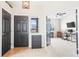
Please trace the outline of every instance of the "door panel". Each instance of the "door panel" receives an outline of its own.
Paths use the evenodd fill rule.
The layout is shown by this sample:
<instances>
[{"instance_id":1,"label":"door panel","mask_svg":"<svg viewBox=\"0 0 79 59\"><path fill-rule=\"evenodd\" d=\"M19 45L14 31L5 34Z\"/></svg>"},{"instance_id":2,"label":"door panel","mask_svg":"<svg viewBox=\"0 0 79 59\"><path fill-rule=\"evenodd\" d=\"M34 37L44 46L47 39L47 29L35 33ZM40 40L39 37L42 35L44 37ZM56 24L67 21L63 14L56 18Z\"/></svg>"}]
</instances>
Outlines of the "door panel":
<instances>
[{"instance_id":1,"label":"door panel","mask_svg":"<svg viewBox=\"0 0 79 59\"><path fill-rule=\"evenodd\" d=\"M21 32L21 26L20 22L17 22L16 25L16 29L15 29L17 32Z\"/></svg>"},{"instance_id":2,"label":"door panel","mask_svg":"<svg viewBox=\"0 0 79 59\"><path fill-rule=\"evenodd\" d=\"M24 21L22 24L22 30L23 32L27 32L27 26L25 25L27 25Z\"/></svg>"},{"instance_id":3,"label":"door panel","mask_svg":"<svg viewBox=\"0 0 79 59\"><path fill-rule=\"evenodd\" d=\"M11 47L11 31L10 33L11 30L11 26L10 28L11 24L11 16L8 12L3 9L2 10L2 55L4 55Z\"/></svg>"},{"instance_id":4,"label":"door panel","mask_svg":"<svg viewBox=\"0 0 79 59\"><path fill-rule=\"evenodd\" d=\"M15 22L14 27L14 32L15 30L14 35L14 47L27 47L28 45L28 17L26 16L14 16L14 24Z\"/></svg>"}]
</instances>

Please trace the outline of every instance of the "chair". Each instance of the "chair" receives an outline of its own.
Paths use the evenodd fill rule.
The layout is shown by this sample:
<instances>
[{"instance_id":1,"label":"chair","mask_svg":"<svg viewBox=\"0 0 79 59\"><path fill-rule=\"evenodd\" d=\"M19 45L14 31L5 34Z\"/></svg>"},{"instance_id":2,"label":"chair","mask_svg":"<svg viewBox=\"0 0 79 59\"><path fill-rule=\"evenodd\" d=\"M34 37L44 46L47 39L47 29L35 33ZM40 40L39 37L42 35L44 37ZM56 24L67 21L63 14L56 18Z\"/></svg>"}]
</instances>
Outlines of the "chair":
<instances>
[{"instance_id":1,"label":"chair","mask_svg":"<svg viewBox=\"0 0 79 59\"><path fill-rule=\"evenodd\" d=\"M65 34L64 32L64 37L63 38L64 40L68 40L69 42L70 37L70 33L66 32Z\"/></svg>"}]
</instances>

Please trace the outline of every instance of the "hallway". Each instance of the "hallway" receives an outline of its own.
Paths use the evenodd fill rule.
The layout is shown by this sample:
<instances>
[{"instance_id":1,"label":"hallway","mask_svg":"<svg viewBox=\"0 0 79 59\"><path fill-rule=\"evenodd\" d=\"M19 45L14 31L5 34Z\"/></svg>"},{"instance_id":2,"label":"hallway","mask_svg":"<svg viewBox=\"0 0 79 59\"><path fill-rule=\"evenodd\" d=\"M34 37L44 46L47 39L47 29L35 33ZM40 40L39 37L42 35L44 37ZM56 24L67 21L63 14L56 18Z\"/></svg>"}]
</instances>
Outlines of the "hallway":
<instances>
[{"instance_id":1,"label":"hallway","mask_svg":"<svg viewBox=\"0 0 79 59\"><path fill-rule=\"evenodd\" d=\"M23 48L15 48L12 50L11 50L4 55L4 56L17 57L76 57L77 56L76 53L76 49L75 42L66 41L59 38L53 38L52 40L52 44L50 46L43 48L39 49L35 49Z\"/></svg>"}]
</instances>

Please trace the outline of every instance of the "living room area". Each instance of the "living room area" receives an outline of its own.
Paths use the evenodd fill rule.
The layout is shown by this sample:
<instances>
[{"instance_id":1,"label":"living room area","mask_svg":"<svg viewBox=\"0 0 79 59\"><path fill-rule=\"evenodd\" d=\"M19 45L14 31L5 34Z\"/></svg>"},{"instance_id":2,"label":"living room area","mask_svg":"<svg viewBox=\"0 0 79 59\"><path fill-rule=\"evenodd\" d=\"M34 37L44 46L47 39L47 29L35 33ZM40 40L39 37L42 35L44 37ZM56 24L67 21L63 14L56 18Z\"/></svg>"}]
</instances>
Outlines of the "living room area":
<instances>
[{"instance_id":1,"label":"living room area","mask_svg":"<svg viewBox=\"0 0 79 59\"><path fill-rule=\"evenodd\" d=\"M0 48L1 46L0 52L0 56L7 57L38 57L61 57L66 56L64 57L73 56L78 56L78 21L78 14L79 2L66 2L60 1L62 2L50 1L45 1L47 2L41 1L28 1L30 8L26 8L27 7L23 4L28 2L24 1L6 1L2 2L4 1L0 2L0 13L1 23L0 28L3 28L0 30L1 36L0 35L1 40L0 43L1 41ZM13 8L10 6L11 4L13 7ZM9 35L6 33L9 32ZM24 7L22 6L25 6L25 9ZM11 19L11 23L10 21Z\"/></svg>"},{"instance_id":2,"label":"living room area","mask_svg":"<svg viewBox=\"0 0 79 59\"><path fill-rule=\"evenodd\" d=\"M78 54L78 33L77 32L78 31L78 10L77 9L70 9L68 8L68 9L60 9L60 10L58 10L49 16L48 17L51 20L52 28L53 30L51 30L51 33L53 33L53 35L51 35L53 37L51 40L53 42L51 44L54 44L55 43L55 44L58 44L60 46L60 45L66 49L66 48L70 48L71 51L73 49L77 55ZM72 49L70 47L74 47ZM60 43L60 44L58 44L58 43ZM59 42L57 43L57 42ZM64 44L62 45L62 44ZM64 45L64 46L63 45ZM58 49L59 49L59 48ZM63 48L62 49L63 49Z\"/></svg>"},{"instance_id":3,"label":"living room area","mask_svg":"<svg viewBox=\"0 0 79 59\"><path fill-rule=\"evenodd\" d=\"M68 41L75 42L76 42L76 31L78 30L77 27L77 22L76 18L77 20L76 14L77 16L77 10L76 9L74 10L68 10L70 9L66 10L67 9L60 11L57 13L57 18L56 16L57 19L56 20L58 21L58 25L57 28L58 26L57 33L56 32L57 36L58 37ZM56 25L57 25L57 24L56 23Z\"/></svg>"},{"instance_id":4,"label":"living room area","mask_svg":"<svg viewBox=\"0 0 79 59\"><path fill-rule=\"evenodd\" d=\"M51 26L49 27L51 27L50 32L51 33L53 34L51 36L55 38L63 38L61 39L65 40L73 42L76 42L76 33L78 29L77 24L78 26L78 10L76 9L60 9L62 10L57 10L57 11L46 18L47 19L51 20L50 21Z\"/></svg>"}]
</instances>

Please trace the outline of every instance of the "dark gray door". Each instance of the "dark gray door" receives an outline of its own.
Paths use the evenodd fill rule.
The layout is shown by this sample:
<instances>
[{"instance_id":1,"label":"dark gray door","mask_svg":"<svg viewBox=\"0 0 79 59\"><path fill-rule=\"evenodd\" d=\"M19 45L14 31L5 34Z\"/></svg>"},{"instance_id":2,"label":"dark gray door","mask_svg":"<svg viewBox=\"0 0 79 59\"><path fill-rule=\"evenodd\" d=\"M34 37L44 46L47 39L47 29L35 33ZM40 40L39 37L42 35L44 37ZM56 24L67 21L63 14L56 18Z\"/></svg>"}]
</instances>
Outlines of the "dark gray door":
<instances>
[{"instance_id":1,"label":"dark gray door","mask_svg":"<svg viewBox=\"0 0 79 59\"><path fill-rule=\"evenodd\" d=\"M28 16L14 16L14 47L27 47L28 45L28 27L29 29L28 24Z\"/></svg>"},{"instance_id":2,"label":"dark gray door","mask_svg":"<svg viewBox=\"0 0 79 59\"><path fill-rule=\"evenodd\" d=\"M8 12L3 9L2 10L2 55L4 55L11 47L11 16Z\"/></svg>"}]
</instances>

